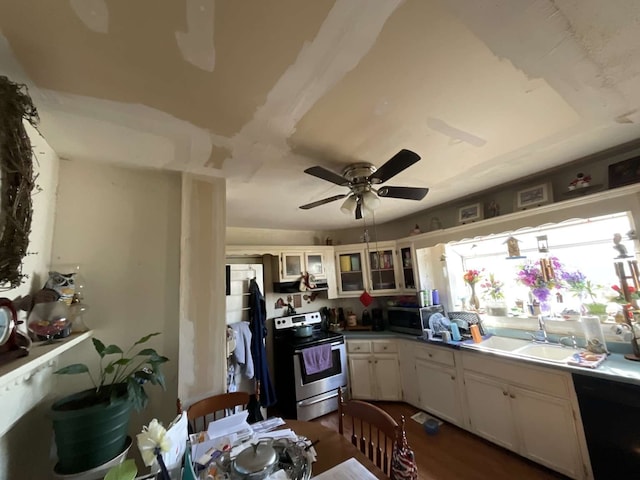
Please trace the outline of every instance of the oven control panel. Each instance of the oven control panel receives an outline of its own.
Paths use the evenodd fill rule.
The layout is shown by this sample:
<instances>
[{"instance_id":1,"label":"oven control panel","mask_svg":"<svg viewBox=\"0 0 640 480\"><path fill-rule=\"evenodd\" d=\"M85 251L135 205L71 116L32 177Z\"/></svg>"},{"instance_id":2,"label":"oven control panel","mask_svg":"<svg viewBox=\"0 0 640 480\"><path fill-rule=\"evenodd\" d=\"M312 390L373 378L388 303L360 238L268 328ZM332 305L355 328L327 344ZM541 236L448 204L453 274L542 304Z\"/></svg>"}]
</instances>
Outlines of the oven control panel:
<instances>
[{"instance_id":1,"label":"oven control panel","mask_svg":"<svg viewBox=\"0 0 640 480\"><path fill-rule=\"evenodd\" d=\"M276 329L283 329L295 327L303 325L308 325L317 324L321 322L321 316L319 312L310 312L291 316L280 317L274 319L274 325Z\"/></svg>"}]
</instances>

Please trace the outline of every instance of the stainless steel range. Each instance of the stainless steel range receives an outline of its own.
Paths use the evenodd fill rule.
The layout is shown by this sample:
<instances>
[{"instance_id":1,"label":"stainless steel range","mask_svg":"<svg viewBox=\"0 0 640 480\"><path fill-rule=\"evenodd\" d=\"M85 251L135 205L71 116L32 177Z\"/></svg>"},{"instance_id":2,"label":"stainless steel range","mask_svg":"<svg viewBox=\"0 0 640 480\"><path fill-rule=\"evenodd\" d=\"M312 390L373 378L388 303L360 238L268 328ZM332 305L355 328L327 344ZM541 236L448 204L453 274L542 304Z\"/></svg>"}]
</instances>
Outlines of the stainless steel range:
<instances>
[{"instance_id":1,"label":"stainless steel range","mask_svg":"<svg viewBox=\"0 0 640 480\"><path fill-rule=\"evenodd\" d=\"M346 349L343 334L321 330L321 316L319 312L313 312L290 316L275 318L273 339L277 402L276 406L283 417L292 419L307 420L324 415L337 409L337 389L347 385ZM324 365L322 370L315 373L308 373L307 369L313 371L305 360L303 353L305 349L330 344L331 361ZM314 327L309 330L307 326Z\"/></svg>"}]
</instances>

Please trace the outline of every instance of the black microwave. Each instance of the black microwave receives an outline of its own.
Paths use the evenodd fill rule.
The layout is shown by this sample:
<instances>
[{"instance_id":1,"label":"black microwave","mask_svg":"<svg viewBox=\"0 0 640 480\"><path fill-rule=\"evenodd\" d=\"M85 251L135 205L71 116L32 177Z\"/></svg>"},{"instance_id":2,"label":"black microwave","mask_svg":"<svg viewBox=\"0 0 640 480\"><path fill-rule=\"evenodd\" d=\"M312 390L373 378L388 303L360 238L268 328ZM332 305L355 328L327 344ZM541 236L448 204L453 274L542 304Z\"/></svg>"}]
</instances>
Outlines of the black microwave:
<instances>
[{"instance_id":1,"label":"black microwave","mask_svg":"<svg viewBox=\"0 0 640 480\"><path fill-rule=\"evenodd\" d=\"M433 314L438 313L444 314L444 309L442 305L436 305L432 306L415 308L407 307L388 307L388 329L394 331L419 336L423 336L423 329L429 328L429 319Z\"/></svg>"}]
</instances>

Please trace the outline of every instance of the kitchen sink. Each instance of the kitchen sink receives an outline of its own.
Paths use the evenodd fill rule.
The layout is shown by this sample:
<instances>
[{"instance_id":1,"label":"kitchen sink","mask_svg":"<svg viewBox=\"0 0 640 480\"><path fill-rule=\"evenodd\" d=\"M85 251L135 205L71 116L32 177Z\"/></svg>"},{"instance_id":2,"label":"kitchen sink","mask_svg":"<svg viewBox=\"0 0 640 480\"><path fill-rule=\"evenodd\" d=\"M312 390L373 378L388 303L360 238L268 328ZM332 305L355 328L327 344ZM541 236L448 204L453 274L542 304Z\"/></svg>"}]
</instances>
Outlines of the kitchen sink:
<instances>
[{"instance_id":1,"label":"kitchen sink","mask_svg":"<svg viewBox=\"0 0 640 480\"><path fill-rule=\"evenodd\" d=\"M503 337L493 336L479 343L468 344L470 347L482 350L496 350L506 352L513 352L513 351L531 344L531 342L526 340Z\"/></svg>"},{"instance_id":2,"label":"kitchen sink","mask_svg":"<svg viewBox=\"0 0 640 480\"><path fill-rule=\"evenodd\" d=\"M465 344L465 347L476 350L499 352L513 356L547 361L557 363L565 363L576 353L581 350L555 344L550 344L534 343L527 340L495 336L493 336L479 343Z\"/></svg>"},{"instance_id":3,"label":"kitchen sink","mask_svg":"<svg viewBox=\"0 0 640 480\"><path fill-rule=\"evenodd\" d=\"M513 352L511 352L519 356L523 356L552 362L565 363L576 353L581 350L556 345L536 344L531 344L531 343Z\"/></svg>"}]
</instances>

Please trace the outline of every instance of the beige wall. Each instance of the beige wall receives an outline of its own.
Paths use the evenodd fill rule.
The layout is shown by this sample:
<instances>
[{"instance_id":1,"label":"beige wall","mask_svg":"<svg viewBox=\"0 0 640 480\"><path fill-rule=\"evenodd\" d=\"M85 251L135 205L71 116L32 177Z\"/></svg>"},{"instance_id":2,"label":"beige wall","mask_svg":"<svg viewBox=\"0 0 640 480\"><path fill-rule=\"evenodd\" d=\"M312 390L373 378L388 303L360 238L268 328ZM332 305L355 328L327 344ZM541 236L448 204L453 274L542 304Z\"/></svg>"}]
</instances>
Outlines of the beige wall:
<instances>
[{"instance_id":1,"label":"beige wall","mask_svg":"<svg viewBox=\"0 0 640 480\"><path fill-rule=\"evenodd\" d=\"M224 393L226 382L225 354L226 340L225 303L225 195L225 180L220 178L199 178L185 173L183 177L182 219L180 322L179 395L185 406L210 394Z\"/></svg>"}]
</instances>

